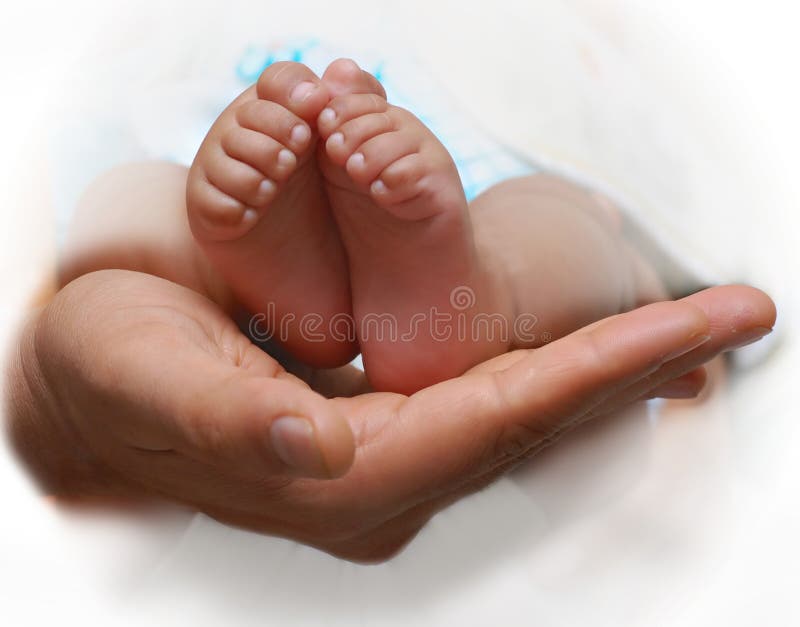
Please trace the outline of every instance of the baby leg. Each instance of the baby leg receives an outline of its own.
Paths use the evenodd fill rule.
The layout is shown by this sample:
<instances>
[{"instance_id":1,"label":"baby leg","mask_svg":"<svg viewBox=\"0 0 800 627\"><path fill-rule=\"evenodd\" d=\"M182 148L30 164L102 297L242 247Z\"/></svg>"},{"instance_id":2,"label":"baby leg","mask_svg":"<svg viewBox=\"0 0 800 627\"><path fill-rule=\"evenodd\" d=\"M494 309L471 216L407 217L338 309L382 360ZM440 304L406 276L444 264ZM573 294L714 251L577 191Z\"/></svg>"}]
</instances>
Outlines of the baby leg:
<instances>
[{"instance_id":1,"label":"baby leg","mask_svg":"<svg viewBox=\"0 0 800 627\"><path fill-rule=\"evenodd\" d=\"M621 234L619 216L607 200L561 178L544 173L505 181L489 189L470 204L470 213L479 254L495 279L506 285L511 299L511 310L517 322L524 316L523 324L511 325L511 348L534 347L567 334L596 320L629 310L639 305L665 299L667 295L656 275Z\"/></svg>"}]
</instances>

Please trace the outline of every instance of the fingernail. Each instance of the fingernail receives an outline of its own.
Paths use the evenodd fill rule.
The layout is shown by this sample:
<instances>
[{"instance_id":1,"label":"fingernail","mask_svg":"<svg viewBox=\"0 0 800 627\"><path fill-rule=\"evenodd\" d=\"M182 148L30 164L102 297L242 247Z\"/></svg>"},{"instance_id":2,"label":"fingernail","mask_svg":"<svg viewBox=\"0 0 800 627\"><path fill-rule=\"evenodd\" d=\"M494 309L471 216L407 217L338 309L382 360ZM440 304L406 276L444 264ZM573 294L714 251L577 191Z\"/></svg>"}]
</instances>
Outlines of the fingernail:
<instances>
[{"instance_id":1,"label":"fingernail","mask_svg":"<svg viewBox=\"0 0 800 627\"><path fill-rule=\"evenodd\" d=\"M664 362L668 362L688 353L707 342L711 339L711 336L707 334L702 334L700 335L696 335L689 338L682 347L670 353L664 358Z\"/></svg>"},{"instance_id":2,"label":"fingernail","mask_svg":"<svg viewBox=\"0 0 800 627\"><path fill-rule=\"evenodd\" d=\"M309 98L313 94L317 87L314 83L308 81L304 81L295 86L290 95L290 99L294 102L299 103L303 102Z\"/></svg>"},{"instance_id":3,"label":"fingernail","mask_svg":"<svg viewBox=\"0 0 800 627\"><path fill-rule=\"evenodd\" d=\"M276 454L287 466L310 476L327 476L328 473L319 450L312 424L304 418L285 416L274 420L270 428L270 439L272 448Z\"/></svg>"},{"instance_id":4,"label":"fingernail","mask_svg":"<svg viewBox=\"0 0 800 627\"><path fill-rule=\"evenodd\" d=\"M772 334L773 329L765 327L754 327L754 328L739 334L736 339L736 343L734 345L730 346L728 350L733 350L747 346L758 341L767 335Z\"/></svg>"}]
</instances>

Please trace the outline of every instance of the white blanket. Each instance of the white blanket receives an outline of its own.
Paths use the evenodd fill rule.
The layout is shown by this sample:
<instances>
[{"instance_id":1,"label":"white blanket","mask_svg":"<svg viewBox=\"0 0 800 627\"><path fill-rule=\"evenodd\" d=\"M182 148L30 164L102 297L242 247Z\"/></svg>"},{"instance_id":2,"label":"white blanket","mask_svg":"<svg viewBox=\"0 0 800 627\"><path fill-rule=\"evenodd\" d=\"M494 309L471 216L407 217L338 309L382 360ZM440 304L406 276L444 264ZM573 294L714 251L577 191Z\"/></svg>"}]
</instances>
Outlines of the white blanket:
<instances>
[{"instance_id":1,"label":"white blanket","mask_svg":"<svg viewBox=\"0 0 800 627\"><path fill-rule=\"evenodd\" d=\"M36 519L33 528L12 525L2 552L15 572L30 574L30 599L40 584L58 592L62 611L104 614L121 603L136 617L148 616L159 624L252 625L318 624L431 625L535 624L539 625L704 624L703 616L727 617L724 590L749 587L749 579L737 584L730 556L741 549L757 565L757 547L741 542L747 529L763 529L745 513L765 505L759 496L780 461L765 463L774 444L793 432L785 412L792 390L774 373L790 367L786 351L774 363L703 406L669 410L668 420L642 409L580 431L512 477L438 515L403 554L389 564L367 568L348 564L294 543L223 527L206 518L126 521L100 525L86 520ZM111 7L72 80L72 90L58 94L52 141L54 199L66 216L82 188L103 169L136 158L170 157L187 163L213 116L243 85L235 71L247 44L271 46L310 34L355 51L390 51L426 68L447 93L450 110L481 125L477 137L497 137L515 167L532 159L582 177L617 195L695 275L737 277L776 287L769 261L734 243L744 240L754 195L740 173L742 165L687 94L674 89L679 79L651 77L654 64L613 16L541 0L486 6L452 2L365 3L352 2L255 3L233 0L223 3L195 2ZM17 600L29 617L43 611L21 594ZM766 432L752 423L770 419L775 426Z\"/></svg>"}]
</instances>

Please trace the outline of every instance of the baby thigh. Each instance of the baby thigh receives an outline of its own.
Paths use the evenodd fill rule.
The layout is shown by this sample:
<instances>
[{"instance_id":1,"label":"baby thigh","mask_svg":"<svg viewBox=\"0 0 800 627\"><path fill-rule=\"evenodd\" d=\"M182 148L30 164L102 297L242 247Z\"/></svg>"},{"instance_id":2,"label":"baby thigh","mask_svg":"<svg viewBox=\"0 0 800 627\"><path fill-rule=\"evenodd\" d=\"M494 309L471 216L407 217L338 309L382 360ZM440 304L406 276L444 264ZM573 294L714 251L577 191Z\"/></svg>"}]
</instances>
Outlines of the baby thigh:
<instances>
[{"instance_id":1,"label":"baby thigh","mask_svg":"<svg viewBox=\"0 0 800 627\"><path fill-rule=\"evenodd\" d=\"M544 173L502 182L476 198L469 206L479 253L494 276L509 291L515 314L535 321L535 330L516 340L517 346L536 346L569 333L599 319L631 309L638 303L638 271L629 246L620 233L618 214L594 195L565 180Z\"/></svg>"}]
</instances>

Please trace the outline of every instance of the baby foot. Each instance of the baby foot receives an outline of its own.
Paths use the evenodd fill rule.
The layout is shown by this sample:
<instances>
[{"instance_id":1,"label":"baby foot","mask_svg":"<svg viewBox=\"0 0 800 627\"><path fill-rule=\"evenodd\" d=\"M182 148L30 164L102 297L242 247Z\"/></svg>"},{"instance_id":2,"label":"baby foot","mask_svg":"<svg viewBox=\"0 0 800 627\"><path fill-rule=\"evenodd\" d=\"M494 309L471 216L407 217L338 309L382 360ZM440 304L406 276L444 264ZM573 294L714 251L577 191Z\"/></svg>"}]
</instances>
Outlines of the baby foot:
<instances>
[{"instance_id":1,"label":"baby foot","mask_svg":"<svg viewBox=\"0 0 800 627\"><path fill-rule=\"evenodd\" d=\"M408 393L461 373L479 361L502 351L497 341L483 342L460 337L455 328L458 315L468 323L481 307L491 307L490 284L476 254L465 196L455 165L446 149L420 120L407 111L389 104L380 85L350 60L339 60L330 65L321 80L333 97L316 119L322 141L318 160L325 179L328 196L348 257L356 328L368 378L376 389ZM469 290L478 305L466 311L450 297L459 289Z\"/></svg>"},{"instance_id":2,"label":"baby foot","mask_svg":"<svg viewBox=\"0 0 800 627\"><path fill-rule=\"evenodd\" d=\"M345 255L331 214L315 156L317 141L314 121L331 98L327 88L311 70L299 63L281 62L266 68L257 83L234 100L216 120L199 150L190 171L187 186L187 207L190 226L202 249L229 284L241 304L252 314L263 314L258 330L269 330L296 358L316 367L331 367L347 362L356 353L356 345L344 332L332 338L328 322L333 316L350 313L350 295Z\"/></svg>"}]
</instances>

